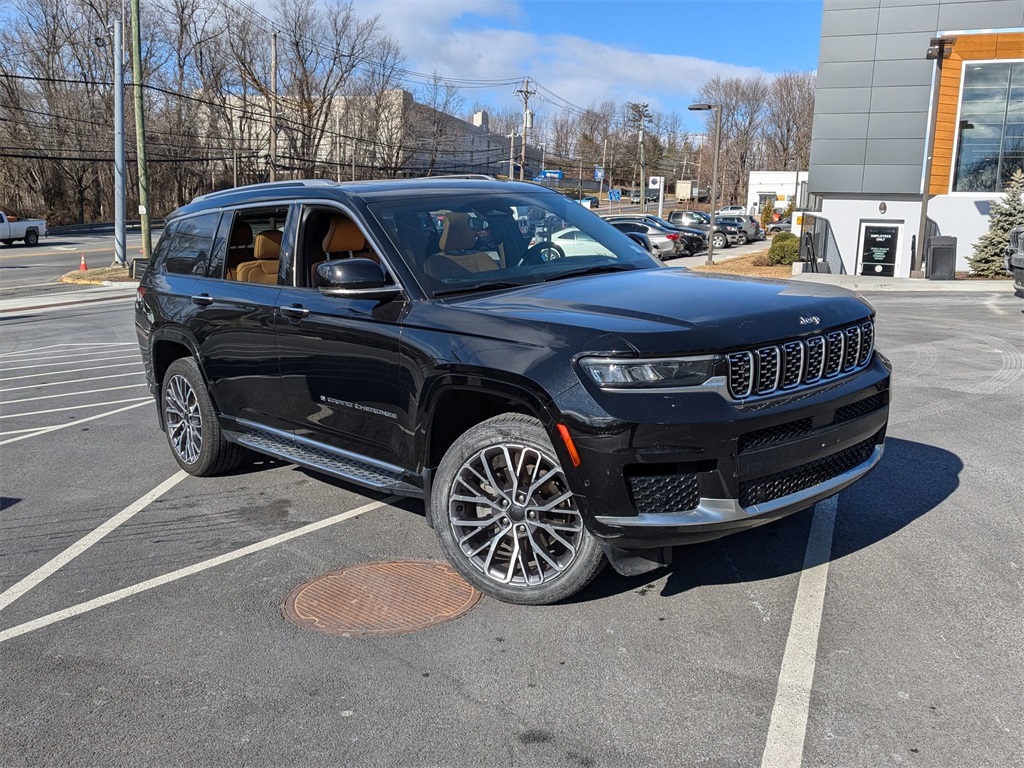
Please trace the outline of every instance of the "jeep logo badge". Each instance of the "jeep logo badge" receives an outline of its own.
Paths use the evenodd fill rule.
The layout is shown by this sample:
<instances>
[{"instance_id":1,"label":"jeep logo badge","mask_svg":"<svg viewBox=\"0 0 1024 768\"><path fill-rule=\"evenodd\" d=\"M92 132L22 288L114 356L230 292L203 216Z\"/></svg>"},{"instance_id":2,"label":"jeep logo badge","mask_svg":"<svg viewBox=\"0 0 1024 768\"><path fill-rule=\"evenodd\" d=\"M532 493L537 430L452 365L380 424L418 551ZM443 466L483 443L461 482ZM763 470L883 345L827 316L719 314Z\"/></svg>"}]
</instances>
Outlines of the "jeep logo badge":
<instances>
[{"instance_id":1,"label":"jeep logo badge","mask_svg":"<svg viewBox=\"0 0 1024 768\"><path fill-rule=\"evenodd\" d=\"M816 316L806 316L808 317L800 316L800 325L807 325L811 324L816 325L820 324L820 318Z\"/></svg>"}]
</instances>

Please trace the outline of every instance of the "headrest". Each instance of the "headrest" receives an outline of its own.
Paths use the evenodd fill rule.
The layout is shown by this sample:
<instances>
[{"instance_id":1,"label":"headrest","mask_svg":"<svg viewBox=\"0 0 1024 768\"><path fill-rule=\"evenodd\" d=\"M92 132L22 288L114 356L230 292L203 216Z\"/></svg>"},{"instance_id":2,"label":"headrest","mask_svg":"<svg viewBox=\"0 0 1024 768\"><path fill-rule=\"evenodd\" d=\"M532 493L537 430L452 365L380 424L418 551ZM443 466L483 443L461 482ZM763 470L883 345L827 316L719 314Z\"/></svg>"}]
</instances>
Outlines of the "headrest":
<instances>
[{"instance_id":1,"label":"headrest","mask_svg":"<svg viewBox=\"0 0 1024 768\"><path fill-rule=\"evenodd\" d=\"M323 253L349 252L365 250L365 238L353 221L343 216L336 215L331 217L329 229L323 240Z\"/></svg>"},{"instance_id":2,"label":"headrest","mask_svg":"<svg viewBox=\"0 0 1024 768\"><path fill-rule=\"evenodd\" d=\"M282 237L282 232L278 230L266 230L256 235L254 243L254 258L258 260L271 259L278 259L280 254L280 248Z\"/></svg>"},{"instance_id":3,"label":"headrest","mask_svg":"<svg viewBox=\"0 0 1024 768\"><path fill-rule=\"evenodd\" d=\"M444 215L443 230L439 242L439 249L443 252L472 249L476 242L476 235L469 226L469 217L468 213L449 212Z\"/></svg>"},{"instance_id":4,"label":"headrest","mask_svg":"<svg viewBox=\"0 0 1024 768\"><path fill-rule=\"evenodd\" d=\"M239 220L234 223L231 234L229 247L246 247L253 244L253 235L251 227L244 221Z\"/></svg>"}]
</instances>

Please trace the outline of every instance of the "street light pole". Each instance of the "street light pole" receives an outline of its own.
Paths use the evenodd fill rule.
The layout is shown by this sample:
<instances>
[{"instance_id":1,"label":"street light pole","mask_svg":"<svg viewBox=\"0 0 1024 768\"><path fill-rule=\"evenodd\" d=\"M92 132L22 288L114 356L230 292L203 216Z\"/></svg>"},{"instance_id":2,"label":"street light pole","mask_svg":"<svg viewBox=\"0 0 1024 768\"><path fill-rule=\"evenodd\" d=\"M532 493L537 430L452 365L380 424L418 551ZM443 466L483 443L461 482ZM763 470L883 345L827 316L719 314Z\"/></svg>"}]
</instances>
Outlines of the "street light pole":
<instances>
[{"instance_id":1,"label":"street light pole","mask_svg":"<svg viewBox=\"0 0 1024 768\"><path fill-rule=\"evenodd\" d=\"M692 104L687 108L692 111L704 111L713 110L715 114L715 140L713 154L713 164L710 203L710 223L708 247L706 265L713 265L715 214L717 195L717 180L721 130L721 105L703 104Z\"/></svg>"}]
</instances>

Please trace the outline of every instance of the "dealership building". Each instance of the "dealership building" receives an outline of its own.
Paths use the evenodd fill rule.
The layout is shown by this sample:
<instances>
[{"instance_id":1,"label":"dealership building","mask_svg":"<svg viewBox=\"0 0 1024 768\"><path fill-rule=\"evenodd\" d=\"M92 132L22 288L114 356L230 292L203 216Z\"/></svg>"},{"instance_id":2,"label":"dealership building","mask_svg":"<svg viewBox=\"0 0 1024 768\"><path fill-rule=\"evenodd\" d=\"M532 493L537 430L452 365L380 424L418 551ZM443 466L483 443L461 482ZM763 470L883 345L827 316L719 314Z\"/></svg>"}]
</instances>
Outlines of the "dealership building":
<instances>
[{"instance_id":1,"label":"dealership building","mask_svg":"<svg viewBox=\"0 0 1024 768\"><path fill-rule=\"evenodd\" d=\"M1024 164L1024 0L824 0L820 53L808 183L808 207L828 222L846 273L905 277L921 275L913 250L920 234L957 237L956 270L966 270L973 245L987 229L990 204L1000 197L1008 179Z\"/></svg>"}]
</instances>

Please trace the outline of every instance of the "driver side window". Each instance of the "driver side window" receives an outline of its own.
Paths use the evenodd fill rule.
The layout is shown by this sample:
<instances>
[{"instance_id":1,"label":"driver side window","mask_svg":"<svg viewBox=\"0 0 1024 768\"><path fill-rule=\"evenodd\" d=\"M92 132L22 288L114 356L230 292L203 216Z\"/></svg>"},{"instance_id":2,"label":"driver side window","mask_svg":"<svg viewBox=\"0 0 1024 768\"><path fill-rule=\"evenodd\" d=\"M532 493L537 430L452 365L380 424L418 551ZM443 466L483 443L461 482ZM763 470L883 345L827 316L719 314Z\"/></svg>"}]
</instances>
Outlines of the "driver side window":
<instances>
[{"instance_id":1,"label":"driver side window","mask_svg":"<svg viewBox=\"0 0 1024 768\"><path fill-rule=\"evenodd\" d=\"M372 260L386 267L354 220L337 208L308 206L303 209L298 239L295 282L298 287L316 287L316 269L325 262L349 258L363 258Z\"/></svg>"}]
</instances>

